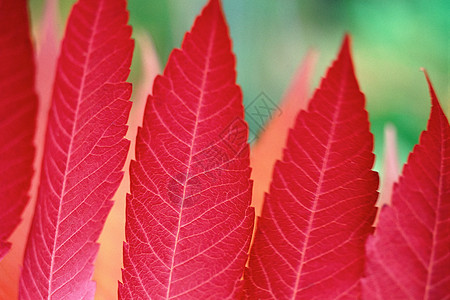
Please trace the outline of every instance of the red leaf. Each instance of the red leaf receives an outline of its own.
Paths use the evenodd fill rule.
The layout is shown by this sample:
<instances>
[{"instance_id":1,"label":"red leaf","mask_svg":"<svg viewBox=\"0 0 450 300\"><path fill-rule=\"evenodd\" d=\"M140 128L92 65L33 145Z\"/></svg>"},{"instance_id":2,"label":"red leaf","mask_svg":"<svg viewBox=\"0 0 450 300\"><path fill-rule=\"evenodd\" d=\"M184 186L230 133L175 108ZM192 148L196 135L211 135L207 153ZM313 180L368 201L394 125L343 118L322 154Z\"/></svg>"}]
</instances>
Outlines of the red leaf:
<instances>
[{"instance_id":1,"label":"red leaf","mask_svg":"<svg viewBox=\"0 0 450 300\"><path fill-rule=\"evenodd\" d=\"M0 138L0 261L9 249L10 245L7 240L20 221L21 214L29 199L28 194L33 172L32 165L34 154L33 139L37 109L37 101L34 86L34 68L33 51L30 39L27 5L25 0L2 1L0 7Z\"/></svg>"},{"instance_id":2,"label":"red leaf","mask_svg":"<svg viewBox=\"0 0 450 300\"><path fill-rule=\"evenodd\" d=\"M363 270L365 239L372 230L371 225L375 217L378 180L377 174L371 170L374 159L372 152L373 138L370 133L367 113L364 109L364 95L360 92L354 73L347 36L339 55L310 102L308 111L301 111L297 118L295 126L289 133L283 160L276 163L270 191L265 200L262 215L258 220L258 226L246 276L246 288L249 299L335 299L347 297L357 297L360 293L359 280Z\"/></svg>"},{"instance_id":3,"label":"red leaf","mask_svg":"<svg viewBox=\"0 0 450 300\"><path fill-rule=\"evenodd\" d=\"M127 24L128 17L125 0L80 0L74 7L69 19L58 65L47 132L39 194L32 226L25 254L19 294L21 299L58 299L65 298L76 299L93 298L95 283L90 281L93 271L92 265L98 249L96 242L112 204L110 200L118 186L123 175L122 169L130 142L123 138L127 129L126 124L131 104L129 100L132 86L124 81L128 77L133 45L130 39L131 29Z\"/></svg>"},{"instance_id":4,"label":"red leaf","mask_svg":"<svg viewBox=\"0 0 450 300\"><path fill-rule=\"evenodd\" d=\"M441 108L432 86L427 76L429 85L432 103L431 113L427 128L421 135L419 145L415 146L413 151L410 155L398 183L394 185L391 206L386 206L382 209L375 235L370 237L367 242L367 263L365 271L366 277L362 281L364 299L449 299L450 275L450 132L449 123Z\"/></svg>"},{"instance_id":5,"label":"red leaf","mask_svg":"<svg viewBox=\"0 0 450 300\"><path fill-rule=\"evenodd\" d=\"M232 293L238 293L253 225L254 211L250 208L251 190L247 137L247 125L243 120L242 93L236 84L235 61L231 48L228 30L218 0L211 0L196 20L191 32L186 34L181 50L176 49L172 52L163 75L156 78L152 96L148 99L143 124L137 134L136 161L131 162L131 193L127 199L126 242L124 246L124 259L123 282L119 287L119 296L123 299L210 299L224 299L232 297Z\"/></svg>"}]
</instances>

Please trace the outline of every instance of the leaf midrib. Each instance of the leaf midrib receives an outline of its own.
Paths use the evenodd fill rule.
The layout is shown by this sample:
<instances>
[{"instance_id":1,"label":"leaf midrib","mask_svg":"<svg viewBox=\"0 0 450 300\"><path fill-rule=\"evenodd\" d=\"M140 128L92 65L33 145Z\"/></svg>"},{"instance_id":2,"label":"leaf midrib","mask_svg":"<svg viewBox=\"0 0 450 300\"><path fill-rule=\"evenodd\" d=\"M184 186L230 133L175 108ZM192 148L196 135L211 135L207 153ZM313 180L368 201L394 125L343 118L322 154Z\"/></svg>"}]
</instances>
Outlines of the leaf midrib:
<instances>
[{"instance_id":1,"label":"leaf midrib","mask_svg":"<svg viewBox=\"0 0 450 300\"><path fill-rule=\"evenodd\" d=\"M298 267L297 272L295 283L291 299L294 300L297 298L297 294L299 290L300 279L302 275L302 270L305 263L306 251L308 247L309 239L311 233L317 207L319 196L321 193L322 186L325 173L328 168L328 163L331 145L335 135L336 127L337 120L340 113L341 108L344 96L344 88L348 79L347 68L349 67L345 63L343 73L346 75L342 77L338 95L338 99L335 111L333 115L332 124L329 136L328 137L324 159L320 171L320 175L316 190L312 208L310 216L308 220L308 225L303 246L301 250L301 259Z\"/></svg>"},{"instance_id":2,"label":"leaf midrib","mask_svg":"<svg viewBox=\"0 0 450 300\"><path fill-rule=\"evenodd\" d=\"M180 205L180 210L178 219L177 230L175 237L175 242L171 260L169 277L167 289L166 294L166 299L171 299L170 295L171 287L173 279L174 271L175 259L177 248L178 242L180 237L181 223L183 211L183 207L186 196L187 184L191 170L191 167L193 155L193 149L196 141L199 118L200 111L203 104L204 98L204 92L207 80L207 76L210 65L210 61L212 54L213 43L213 39L216 33L217 23L216 19L212 26L211 33L209 39L208 48L207 52L205 56L206 63L204 69L200 90L199 102L197 108L195 118L195 122L190 146L190 150L188 162L188 167L186 171L185 180L184 184L182 197Z\"/></svg>"}]
</instances>

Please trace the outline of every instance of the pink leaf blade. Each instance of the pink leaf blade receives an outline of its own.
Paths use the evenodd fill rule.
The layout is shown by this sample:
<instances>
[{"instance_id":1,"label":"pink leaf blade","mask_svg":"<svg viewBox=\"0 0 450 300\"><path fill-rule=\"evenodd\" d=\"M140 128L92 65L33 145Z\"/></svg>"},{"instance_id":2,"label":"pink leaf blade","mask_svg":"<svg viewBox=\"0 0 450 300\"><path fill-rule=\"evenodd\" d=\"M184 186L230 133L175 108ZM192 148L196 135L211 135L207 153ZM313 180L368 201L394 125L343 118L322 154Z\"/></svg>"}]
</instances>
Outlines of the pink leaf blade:
<instances>
[{"instance_id":1,"label":"pink leaf blade","mask_svg":"<svg viewBox=\"0 0 450 300\"><path fill-rule=\"evenodd\" d=\"M383 178L380 190L380 194L377 203L377 207L381 207L386 204L390 203L392 196L392 192L394 184L397 180L400 172L399 167L396 130L394 126L390 124L385 126L384 133L384 149ZM377 221L376 219L375 223L376 225Z\"/></svg>"},{"instance_id":2,"label":"pink leaf blade","mask_svg":"<svg viewBox=\"0 0 450 300\"><path fill-rule=\"evenodd\" d=\"M7 240L20 222L22 213L29 199L28 194L33 173L32 163L35 151L33 144L37 106L37 99L34 88L34 76L35 68L28 19L27 4L26 0L2 1L0 12L0 147L0 261L11 247Z\"/></svg>"},{"instance_id":3,"label":"pink leaf blade","mask_svg":"<svg viewBox=\"0 0 450 300\"><path fill-rule=\"evenodd\" d=\"M39 105L37 119L37 125L35 138L36 152L36 158L34 164L36 173L33 179L31 194L32 204L36 201L39 184L39 178L45 142L45 135L51 101L52 93L56 70L58 57L60 52L60 35L58 30L60 25L58 21L59 17L58 11L59 7L57 0L46 0L44 15L37 38L36 73L36 88L39 99Z\"/></svg>"},{"instance_id":4,"label":"pink leaf blade","mask_svg":"<svg viewBox=\"0 0 450 300\"><path fill-rule=\"evenodd\" d=\"M57 63L59 54L60 40L59 28L61 25L59 21L59 6L57 0L47 0L45 4L45 10L43 19L41 22L40 28L37 39L37 62L36 85L40 100L40 114L42 114L42 118L46 118L50 106Z\"/></svg>"},{"instance_id":5,"label":"pink leaf blade","mask_svg":"<svg viewBox=\"0 0 450 300\"><path fill-rule=\"evenodd\" d=\"M243 120L242 93L236 84L235 59L231 51L231 43L227 27L219 1L212 0L197 18L190 32L186 33L181 49L175 49L171 54L163 75L156 78L152 95L147 102L143 124L137 134L136 160L131 162L131 193L127 198L126 242L124 246L124 259L123 282L119 287L119 299L212 299L229 299L240 293L241 282L254 220L254 210L250 207L251 189L247 135L247 125Z\"/></svg>"},{"instance_id":6,"label":"pink leaf blade","mask_svg":"<svg viewBox=\"0 0 450 300\"><path fill-rule=\"evenodd\" d=\"M365 277L362 281L364 299L384 299L388 298L419 299L450 299L449 295L450 277L450 207L450 126L437 98L427 74L426 74L431 96L432 108L426 131L421 134L419 144L415 146L404 167L398 183L394 185L391 205L383 208L380 214L379 220L375 233L367 242L367 262L365 270Z\"/></svg>"},{"instance_id":7,"label":"pink leaf blade","mask_svg":"<svg viewBox=\"0 0 450 300\"><path fill-rule=\"evenodd\" d=\"M245 275L247 298L252 299L335 299L348 298L355 299L360 296L359 280L363 270L365 240L371 232L376 210L374 206L377 197L378 177L371 169L373 165L373 138L369 130L368 115L364 108L365 102L364 95L360 92L353 68L348 37L346 37L338 57L329 70L311 100L307 111L301 111L297 118L295 126L289 133L282 161L276 163L270 191L265 200L262 215L258 220L257 230L250 256L249 265Z\"/></svg>"},{"instance_id":8,"label":"pink leaf blade","mask_svg":"<svg viewBox=\"0 0 450 300\"><path fill-rule=\"evenodd\" d=\"M111 198L118 187L123 175L122 170L130 142L124 138L127 130L126 124L131 105L131 85L125 82L128 76L134 42L130 39L132 29L127 25L128 17L125 0L80 0L74 6L69 18L58 64L47 130L39 193L31 230L26 248L19 290L19 299L53 299L70 298L75 299L92 298L95 292L95 284L91 281L93 265L98 249L96 242L112 204Z\"/></svg>"}]
</instances>

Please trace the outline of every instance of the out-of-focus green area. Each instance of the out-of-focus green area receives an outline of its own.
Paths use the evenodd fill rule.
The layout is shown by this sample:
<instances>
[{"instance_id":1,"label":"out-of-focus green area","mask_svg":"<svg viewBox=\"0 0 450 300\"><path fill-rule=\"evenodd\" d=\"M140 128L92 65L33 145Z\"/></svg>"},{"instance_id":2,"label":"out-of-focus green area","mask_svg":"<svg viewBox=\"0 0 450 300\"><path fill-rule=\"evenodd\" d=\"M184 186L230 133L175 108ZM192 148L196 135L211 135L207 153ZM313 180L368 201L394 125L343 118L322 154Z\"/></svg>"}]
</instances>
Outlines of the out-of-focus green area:
<instances>
[{"instance_id":1,"label":"out-of-focus green area","mask_svg":"<svg viewBox=\"0 0 450 300\"><path fill-rule=\"evenodd\" d=\"M320 54L312 88L316 88L321 77L336 55L345 32L350 33L353 41L353 55L357 74L361 88L366 96L372 131L375 136L376 169L380 169L383 145L383 129L386 123L393 123L397 128L400 157L402 164L417 141L420 133L425 128L430 108L430 104L426 82L420 68L425 67L428 71L442 105L448 114L450 110L449 77L450 2L443 0L410 0L406 1L386 0L288 0L284 1L264 0L222 0L229 27L237 60L238 83L242 86L245 106L263 92L275 102L279 101L296 69L309 49L315 48ZM164 66L171 50L175 47L180 47L184 33L189 30L195 18L207 0L129 0L130 21L136 31L146 31L151 35L156 47L161 65ZM31 0L33 21L38 20L42 10L42 0ZM133 62L131 80L139 80L139 58L136 54ZM62 18L66 17L74 0L60 1ZM248 119L251 132L258 132L261 126Z\"/></svg>"}]
</instances>

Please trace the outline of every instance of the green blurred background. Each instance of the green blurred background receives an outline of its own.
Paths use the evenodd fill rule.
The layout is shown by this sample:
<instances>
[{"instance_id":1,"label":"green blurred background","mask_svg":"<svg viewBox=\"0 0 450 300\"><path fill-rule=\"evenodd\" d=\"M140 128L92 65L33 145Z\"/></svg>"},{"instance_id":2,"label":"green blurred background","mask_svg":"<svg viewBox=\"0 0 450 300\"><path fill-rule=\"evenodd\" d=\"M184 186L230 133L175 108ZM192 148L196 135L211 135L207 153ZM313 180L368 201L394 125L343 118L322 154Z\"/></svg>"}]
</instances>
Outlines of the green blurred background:
<instances>
[{"instance_id":1,"label":"green blurred background","mask_svg":"<svg viewBox=\"0 0 450 300\"><path fill-rule=\"evenodd\" d=\"M372 131L375 136L376 170L381 168L383 148L383 129L386 123L393 123L397 129L400 160L404 162L418 139L420 132L425 128L430 108L430 104L426 82L420 68L425 67L428 71L447 116L450 110L449 79L450 1L414 0L345 0L252 0L222 0L229 27L237 60L238 83L242 86L245 106L263 92L275 102L279 101L301 61L309 49L316 49L320 56L314 75L313 88L317 87L319 80L336 55L345 32L351 33L353 43L353 55L357 74L361 88L366 96ZM180 47L185 32L189 30L195 18L207 0L129 0L130 21L136 32L146 32L151 35L158 53L161 66L165 65L170 51L175 47ZM36 25L42 14L43 0L30 0L32 19ZM140 58L138 52L133 59L131 80L135 82L140 78ZM62 23L69 13L73 0L60 1ZM257 133L260 129L258 125L249 120L250 130Z\"/></svg>"}]
</instances>

